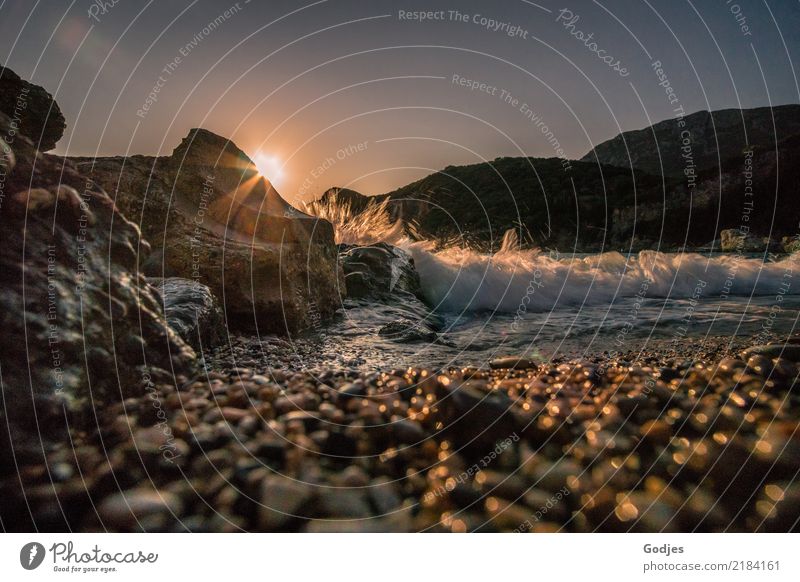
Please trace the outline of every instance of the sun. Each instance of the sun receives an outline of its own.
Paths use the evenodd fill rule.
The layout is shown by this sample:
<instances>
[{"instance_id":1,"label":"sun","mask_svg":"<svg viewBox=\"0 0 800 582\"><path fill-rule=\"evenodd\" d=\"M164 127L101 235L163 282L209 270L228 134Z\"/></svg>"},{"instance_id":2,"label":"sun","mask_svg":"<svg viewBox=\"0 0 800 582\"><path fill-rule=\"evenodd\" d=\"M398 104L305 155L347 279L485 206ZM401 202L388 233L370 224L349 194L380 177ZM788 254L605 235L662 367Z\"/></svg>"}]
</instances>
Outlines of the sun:
<instances>
[{"instance_id":1,"label":"sun","mask_svg":"<svg viewBox=\"0 0 800 582\"><path fill-rule=\"evenodd\" d=\"M260 151L258 151L253 158L253 161L261 175L269 180L272 184L276 185L280 183L284 177L283 162L276 156Z\"/></svg>"}]
</instances>

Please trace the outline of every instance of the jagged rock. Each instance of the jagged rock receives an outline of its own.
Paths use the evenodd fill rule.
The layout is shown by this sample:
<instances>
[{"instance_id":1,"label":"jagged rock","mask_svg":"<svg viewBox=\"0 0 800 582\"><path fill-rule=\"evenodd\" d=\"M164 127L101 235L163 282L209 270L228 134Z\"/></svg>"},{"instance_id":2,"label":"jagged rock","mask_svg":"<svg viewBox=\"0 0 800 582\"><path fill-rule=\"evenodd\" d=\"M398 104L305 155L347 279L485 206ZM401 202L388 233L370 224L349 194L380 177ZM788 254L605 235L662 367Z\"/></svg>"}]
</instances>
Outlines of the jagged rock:
<instances>
[{"instance_id":1,"label":"jagged rock","mask_svg":"<svg viewBox=\"0 0 800 582\"><path fill-rule=\"evenodd\" d=\"M13 467L8 456L14 452L19 463L29 455L41 454L49 443L65 437L65 416L73 426L83 427L94 421L91 404L101 411L105 404L145 392L148 381L171 370L188 373L195 353L171 331L164 318L161 305L138 270L139 255L150 249L136 226L117 211L107 194L66 160L37 152L29 138L19 134L8 140L12 126L8 116L0 112L0 134L13 151L14 167L0 184L4 198L0 221L3 243L0 247L0 352L3 392L0 402L0 424L11 427L0 436L0 467Z\"/></svg>"},{"instance_id":2,"label":"jagged rock","mask_svg":"<svg viewBox=\"0 0 800 582\"><path fill-rule=\"evenodd\" d=\"M720 232L720 249L725 252L754 253L767 251L777 251L781 250L780 245L769 239L750 235L744 234L738 229L727 229Z\"/></svg>"},{"instance_id":3,"label":"jagged rock","mask_svg":"<svg viewBox=\"0 0 800 582\"><path fill-rule=\"evenodd\" d=\"M201 353L217 344L224 336L225 331L223 315L217 300L208 287L196 281L179 278L166 278L164 279L151 279L149 282L156 287L162 298L166 319L171 328L187 343L193 347L196 352Z\"/></svg>"},{"instance_id":4,"label":"jagged rock","mask_svg":"<svg viewBox=\"0 0 800 582\"><path fill-rule=\"evenodd\" d=\"M437 342L439 339L439 335L435 329L423 320L414 321L402 319L395 321L383 326L379 331L379 335L400 343L427 342Z\"/></svg>"},{"instance_id":5,"label":"jagged rock","mask_svg":"<svg viewBox=\"0 0 800 582\"><path fill-rule=\"evenodd\" d=\"M794 253L800 250L800 239L796 236L787 236L782 238L781 243L784 252L790 253Z\"/></svg>"},{"instance_id":6,"label":"jagged rock","mask_svg":"<svg viewBox=\"0 0 800 582\"><path fill-rule=\"evenodd\" d=\"M344 270L348 298L382 297L401 292L410 293L417 297L421 297L419 276L414 267L413 260L410 255L401 249L385 243L378 243L370 246L362 246L340 245L340 261Z\"/></svg>"},{"instance_id":7,"label":"jagged rock","mask_svg":"<svg viewBox=\"0 0 800 582\"><path fill-rule=\"evenodd\" d=\"M0 66L0 111L9 117L9 127L3 131L6 138L21 135L27 136L40 151L52 150L62 136L66 126L65 120L57 104L49 93L43 88L22 79L10 69Z\"/></svg>"},{"instance_id":8,"label":"jagged rock","mask_svg":"<svg viewBox=\"0 0 800 582\"><path fill-rule=\"evenodd\" d=\"M208 286L223 303L228 325L268 333L290 333L315 327L331 317L340 306L340 293L344 287L331 224L298 211L286 203L270 183L258 173L253 163L233 142L202 129L193 129L169 157L77 158L77 165L114 194L116 202L126 215L140 224L143 234L155 247L144 267L145 274L155 277L180 277L196 280Z\"/></svg>"}]
</instances>

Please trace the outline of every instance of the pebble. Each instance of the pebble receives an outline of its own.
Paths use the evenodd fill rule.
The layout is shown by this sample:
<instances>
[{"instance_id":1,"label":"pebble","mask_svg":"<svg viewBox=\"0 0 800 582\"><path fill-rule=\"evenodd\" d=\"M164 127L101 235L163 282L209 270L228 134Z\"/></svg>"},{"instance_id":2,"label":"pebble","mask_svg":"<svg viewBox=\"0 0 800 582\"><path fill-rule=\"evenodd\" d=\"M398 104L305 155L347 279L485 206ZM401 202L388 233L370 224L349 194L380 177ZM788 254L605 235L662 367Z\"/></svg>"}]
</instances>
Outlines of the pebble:
<instances>
[{"instance_id":1,"label":"pebble","mask_svg":"<svg viewBox=\"0 0 800 582\"><path fill-rule=\"evenodd\" d=\"M106 497L98 507L98 515L104 527L114 531L161 531L167 525L181 515L183 506L179 498L168 492L151 490L142 488L129 490Z\"/></svg>"},{"instance_id":2,"label":"pebble","mask_svg":"<svg viewBox=\"0 0 800 582\"><path fill-rule=\"evenodd\" d=\"M311 485L279 475L271 475L262 482L260 490L260 504L258 508L258 526L261 531L278 531L296 518L313 498L315 493Z\"/></svg>"},{"instance_id":3,"label":"pebble","mask_svg":"<svg viewBox=\"0 0 800 582\"><path fill-rule=\"evenodd\" d=\"M525 369L536 368L538 364L531 359L509 356L505 357L501 357L493 359L489 363L490 368L495 369Z\"/></svg>"},{"instance_id":4,"label":"pebble","mask_svg":"<svg viewBox=\"0 0 800 582\"><path fill-rule=\"evenodd\" d=\"M794 482L800 455L796 352L800 344L793 342L754 347L735 359L727 342L660 353L595 356L588 360L540 364L514 357L494 360L490 369L466 368L432 372L414 367L369 373L329 369L317 375L286 368L234 367L221 356L207 359L217 367L206 377L171 386L168 374L157 376L166 419L157 419L148 395L109 405L100 420L104 446L91 434L74 433L74 447L47 452L47 467L29 461L19 469L33 514L46 521L60 515L59 504L69 509L71 531L96 531L101 525L84 504L88 488L104 526L115 531L451 531L513 531L529 519L531 531L787 531L797 519L800 493ZM261 361L245 349L235 361ZM164 459L164 447L178 454L173 463ZM5 502L25 507L24 500L9 498Z\"/></svg>"}]
</instances>

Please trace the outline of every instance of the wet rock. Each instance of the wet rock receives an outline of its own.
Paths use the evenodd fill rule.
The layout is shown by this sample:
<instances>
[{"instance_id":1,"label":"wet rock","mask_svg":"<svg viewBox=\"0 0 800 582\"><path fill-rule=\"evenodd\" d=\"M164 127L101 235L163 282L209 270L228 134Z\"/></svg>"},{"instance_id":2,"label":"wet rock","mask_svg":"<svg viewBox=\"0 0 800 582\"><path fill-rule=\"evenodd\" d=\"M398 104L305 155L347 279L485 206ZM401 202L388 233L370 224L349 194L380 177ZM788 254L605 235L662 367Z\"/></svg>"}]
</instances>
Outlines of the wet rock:
<instances>
[{"instance_id":1,"label":"wet rock","mask_svg":"<svg viewBox=\"0 0 800 582\"><path fill-rule=\"evenodd\" d=\"M738 253L763 252L766 250L780 252L780 244L767 238L758 237L748 234L743 234L739 229L727 229L720 232L720 249L724 252L740 252Z\"/></svg>"},{"instance_id":2,"label":"wet rock","mask_svg":"<svg viewBox=\"0 0 800 582\"><path fill-rule=\"evenodd\" d=\"M163 301L165 315L168 323L175 333L199 353L214 346L225 337L225 328L221 309L216 298L207 286L192 280L177 278L149 279L159 292Z\"/></svg>"},{"instance_id":3,"label":"wet rock","mask_svg":"<svg viewBox=\"0 0 800 582\"><path fill-rule=\"evenodd\" d=\"M401 343L428 342L439 342L439 335L434 328L427 325L424 321L402 320L398 320L382 326L379 331L379 335L387 339Z\"/></svg>"},{"instance_id":4,"label":"wet rock","mask_svg":"<svg viewBox=\"0 0 800 582\"><path fill-rule=\"evenodd\" d=\"M489 364L492 369L528 369L537 367L537 363L530 359L520 357L508 356L506 357L502 357L496 358L490 361Z\"/></svg>"},{"instance_id":5,"label":"wet rock","mask_svg":"<svg viewBox=\"0 0 800 582\"><path fill-rule=\"evenodd\" d=\"M402 419L391 423L390 430L397 443L411 445L420 443L426 438L426 434L419 422L408 419Z\"/></svg>"},{"instance_id":6,"label":"wet rock","mask_svg":"<svg viewBox=\"0 0 800 582\"><path fill-rule=\"evenodd\" d=\"M41 438L45 443L66 438L65 411L76 428L96 422L89 406L90 387L93 407L100 409L125 397L144 395L155 380L155 368L170 369L179 374L192 370L195 353L167 326L160 303L137 269L138 255L148 253L149 245L140 236L139 229L118 212L108 195L67 160L38 153L27 136L17 133L9 146L13 150L15 166L2 183L6 197L0 219L4 240L0 252L3 274L0 284L0 322L4 331L0 340L0 350L4 354L3 379L7 389L0 410L0 422L11 424L11 436L0 436L0 462L10 453L9 437L18 456L27 448L41 455ZM154 348L146 353L131 348L131 329L147 345ZM12 129L9 117L0 112L0 135L7 136Z\"/></svg>"},{"instance_id":7,"label":"wet rock","mask_svg":"<svg viewBox=\"0 0 800 582\"><path fill-rule=\"evenodd\" d=\"M414 267L414 261L407 252L386 243L377 243L370 246L360 246L340 245L340 261L344 271L348 298L378 298L402 292L411 294L417 297L422 298L419 277Z\"/></svg>"},{"instance_id":8,"label":"wet rock","mask_svg":"<svg viewBox=\"0 0 800 582\"><path fill-rule=\"evenodd\" d=\"M306 533L405 533L413 531L413 524L408 512L390 514L389 516L355 521L333 521L313 520L309 522L305 529Z\"/></svg>"},{"instance_id":9,"label":"wet rock","mask_svg":"<svg viewBox=\"0 0 800 582\"><path fill-rule=\"evenodd\" d=\"M763 356L767 358L781 358L796 363L800 362L800 344L778 344L755 346L747 349L742 352L742 359L747 360L754 355Z\"/></svg>"},{"instance_id":10,"label":"wet rock","mask_svg":"<svg viewBox=\"0 0 800 582\"><path fill-rule=\"evenodd\" d=\"M368 491L369 497L380 516L394 511L400 507L402 500L396 484L386 477L379 477L371 482Z\"/></svg>"}]
</instances>

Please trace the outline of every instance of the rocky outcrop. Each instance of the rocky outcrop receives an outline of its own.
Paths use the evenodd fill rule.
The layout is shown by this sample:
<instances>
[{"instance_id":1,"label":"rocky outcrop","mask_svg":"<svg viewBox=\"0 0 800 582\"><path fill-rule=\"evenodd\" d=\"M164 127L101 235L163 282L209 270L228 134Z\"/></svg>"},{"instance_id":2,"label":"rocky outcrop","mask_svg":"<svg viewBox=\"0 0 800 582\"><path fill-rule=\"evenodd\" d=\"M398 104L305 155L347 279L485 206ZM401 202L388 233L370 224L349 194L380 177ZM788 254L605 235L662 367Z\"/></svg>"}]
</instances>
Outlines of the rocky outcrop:
<instances>
[{"instance_id":1,"label":"rocky outcrop","mask_svg":"<svg viewBox=\"0 0 800 582\"><path fill-rule=\"evenodd\" d=\"M217 300L208 287L195 281L178 278L167 278L163 279L150 279L149 282L157 289L162 301L167 322L176 333L199 354L218 344L224 337L225 329L222 312Z\"/></svg>"},{"instance_id":2,"label":"rocky outcrop","mask_svg":"<svg viewBox=\"0 0 800 582\"><path fill-rule=\"evenodd\" d=\"M410 255L401 249L385 243L379 243L369 246L339 245L340 259L345 277L348 298L383 297L402 292L409 293L417 297L422 298L419 276Z\"/></svg>"},{"instance_id":3,"label":"rocky outcrop","mask_svg":"<svg viewBox=\"0 0 800 582\"><path fill-rule=\"evenodd\" d=\"M683 118L685 125L679 125L677 119L669 119L640 130L623 132L615 137L598 145L583 157L581 161L605 164L626 168L632 168L656 175L681 176L690 166L695 173L716 167L727 159L739 156L748 147L760 147L774 151L777 143L790 136L800 132L800 105L786 105L772 108L736 109L697 112Z\"/></svg>"},{"instance_id":4,"label":"rocky outcrop","mask_svg":"<svg viewBox=\"0 0 800 582\"><path fill-rule=\"evenodd\" d=\"M789 253L794 253L800 251L800 239L796 236L786 236L781 239L781 245L784 252Z\"/></svg>"},{"instance_id":5,"label":"rocky outcrop","mask_svg":"<svg viewBox=\"0 0 800 582\"><path fill-rule=\"evenodd\" d=\"M192 129L170 156L116 158L76 159L77 165L110 191L124 213L139 224L145 237L153 243L154 251L144 266L146 274L156 277L179 277L192 279L208 286L220 300L229 326L269 333L292 333L311 328L332 317L340 304L339 296L343 286L331 224L298 211L286 203L270 183L258 173L253 163L233 142L202 129Z\"/></svg>"},{"instance_id":6,"label":"rocky outcrop","mask_svg":"<svg viewBox=\"0 0 800 582\"><path fill-rule=\"evenodd\" d=\"M381 315L390 320L378 329L378 335L384 339L399 343L433 342L450 345L439 332L443 326L441 318L430 310L425 303L418 274L415 268L413 258L404 250L385 243L377 243L369 246L339 245L340 252L339 259L345 275L348 307L382 302L386 305Z\"/></svg>"},{"instance_id":7,"label":"rocky outcrop","mask_svg":"<svg viewBox=\"0 0 800 582\"><path fill-rule=\"evenodd\" d=\"M9 68L0 66L0 111L6 114L9 118L8 136L19 134L27 137L36 145L37 149L44 152L53 149L62 136L66 126L65 120L55 100L45 89L22 79Z\"/></svg>"},{"instance_id":8,"label":"rocky outcrop","mask_svg":"<svg viewBox=\"0 0 800 582\"><path fill-rule=\"evenodd\" d=\"M739 229L725 229L720 234L720 250L725 252L748 253L756 253L768 251L775 252L780 252L783 250L781 245L767 238L754 236L742 233Z\"/></svg>"},{"instance_id":9,"label":"rocky outcrop","mask_svg":"<svg viewBox=\"0 0 800 582\"><path fill-rule=\"evenodd\" d=\"M0 467L12 468L11 453L18 464L44 451L49 443L66 437L66 424L89 430L106 404L146 393L147 388L190 370L195 353L168 328L159 300L138 270L138 261L149 249L137 226L120 214L104 190L76 169L74 164L59 157L40 154L30 139L16 132L9 116L0 113L0 129L6 170L0 182L0 231L3 237L0 254L0 354L3 394L0 404L0 424L10 429L0 431Z\"/></svg>"}]
</instances>

